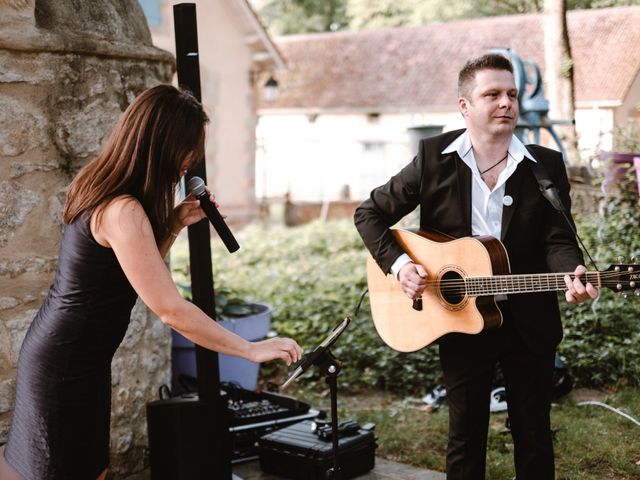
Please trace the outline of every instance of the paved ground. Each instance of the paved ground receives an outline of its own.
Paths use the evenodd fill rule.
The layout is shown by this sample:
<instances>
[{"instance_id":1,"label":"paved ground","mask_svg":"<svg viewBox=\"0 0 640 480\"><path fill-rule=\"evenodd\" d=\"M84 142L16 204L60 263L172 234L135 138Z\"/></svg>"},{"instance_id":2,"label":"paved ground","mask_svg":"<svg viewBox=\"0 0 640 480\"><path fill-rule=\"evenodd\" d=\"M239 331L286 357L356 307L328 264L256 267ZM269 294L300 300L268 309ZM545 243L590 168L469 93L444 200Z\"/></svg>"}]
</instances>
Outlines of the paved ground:
<instances>
[{"instance_id":1,"label":"paved ground","mask_svg":"<svg viewBox=\"0 0 640 480\"><path fill-rule=\"evenodd\" d=\"M371 471L364 475L357 477L357 480L445 480L445 474L441 473L409 466L379 458L375 459L375 468ZM259 467L258 460L233 466L234 480L286 480L282 477L262 473ZM127 480L150 480L149 470L128 478Z\"/></svg>"},{"instance_id":2,"label":"paved ground","mask_svg":"<svg viewBox=\"0 0 640 480\"><path fill-rule=\"evenodd\" d=\"M379 458L376 458L376 464L374 469L368 473L356 478L359 480L445 480L445 474L441 473L409 466ZM238 465L233 468L234 476L234 480L240 479L245 480L284 480L282 477L264 474L260 469L257 461L254 461Z\"/></svg>"}]
</instances>

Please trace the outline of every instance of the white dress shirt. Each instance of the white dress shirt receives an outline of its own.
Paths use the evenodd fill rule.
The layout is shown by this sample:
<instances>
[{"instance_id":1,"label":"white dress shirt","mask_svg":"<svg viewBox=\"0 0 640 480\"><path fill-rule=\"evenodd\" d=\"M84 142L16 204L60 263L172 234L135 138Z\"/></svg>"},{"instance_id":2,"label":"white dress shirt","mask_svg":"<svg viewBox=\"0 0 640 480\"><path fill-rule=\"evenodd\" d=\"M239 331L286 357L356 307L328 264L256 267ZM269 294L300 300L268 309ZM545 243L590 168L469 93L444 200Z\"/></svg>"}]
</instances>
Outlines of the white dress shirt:
<instances>
[{"instance_id":1,"label":"white dress shirt","mask_svg":"<svg viewBox=\"0 0 640 480\"><path fill-rule=\"evenodd\" d=\"M517 137L513 134L508 150L507 165L500 174L493 190L489 189L488 185L482 180L473 152L471 140L466 130L443 150L442 154L456 152L472 172L471 211L471 218L472 236L489 235L500 240L503 207L512 205L513 199L509 196L505 196L505 183L515 171L518 165L525 157L534 162L536 161ZM392 274L397 278L401 268L412 260L406 253L397 258L391 267Z\"/></svg>"}]
</instances>

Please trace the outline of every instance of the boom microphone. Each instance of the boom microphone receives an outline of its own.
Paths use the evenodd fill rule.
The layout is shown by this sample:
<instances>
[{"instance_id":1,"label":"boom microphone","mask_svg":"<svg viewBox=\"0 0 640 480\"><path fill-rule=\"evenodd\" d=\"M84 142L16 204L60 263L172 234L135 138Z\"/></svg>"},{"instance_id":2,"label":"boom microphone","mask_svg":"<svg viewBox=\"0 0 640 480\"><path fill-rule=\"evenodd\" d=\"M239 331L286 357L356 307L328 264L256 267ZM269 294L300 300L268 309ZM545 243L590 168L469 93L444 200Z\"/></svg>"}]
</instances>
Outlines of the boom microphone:
<instances>
[{"instance_id":1,"label":"boom microphone","mask_svg":"<svg viewBox=\"0 0 640 480\"><path fill-rule=\"evenodd\" d=\"M187 183L187 190L195 196L200 202L201 207L226 247L230 253L237 251L240 247L232 233L223 218L214 204L210 201L209 196L206 190L204 181L199 176L193 176Z\"/></svg>"}]
</instances>

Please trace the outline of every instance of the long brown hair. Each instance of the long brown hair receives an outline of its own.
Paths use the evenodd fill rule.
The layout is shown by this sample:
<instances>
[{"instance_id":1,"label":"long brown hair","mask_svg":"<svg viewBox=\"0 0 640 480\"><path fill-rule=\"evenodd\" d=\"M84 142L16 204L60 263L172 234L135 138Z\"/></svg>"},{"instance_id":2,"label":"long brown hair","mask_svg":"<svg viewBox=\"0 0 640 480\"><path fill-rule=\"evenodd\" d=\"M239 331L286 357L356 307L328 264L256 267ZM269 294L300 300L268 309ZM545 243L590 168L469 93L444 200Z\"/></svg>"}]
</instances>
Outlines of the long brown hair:
<instances>
[{"instance_id":1,"label":"long brown hair","mask_svg":"<svg viewBox=\"0 0 640 480\"><path fill-rule=\"evenodd\" d=\"M193 96L170 85L159 85L142 92L126 109L100 154L88 164L81 169L70 185L63 213L63 221L68 225L84 213L97 213L99 223L102 210L111 200L120 195L130 195L141 203L150 221L157 242L167 234L172 222L175 187L180 177L180 168L191 167L200 160L204 149L204 126L209 121L201 105ZM183 165L188 158L190 165Z\"/></svg>"}]
</instances>

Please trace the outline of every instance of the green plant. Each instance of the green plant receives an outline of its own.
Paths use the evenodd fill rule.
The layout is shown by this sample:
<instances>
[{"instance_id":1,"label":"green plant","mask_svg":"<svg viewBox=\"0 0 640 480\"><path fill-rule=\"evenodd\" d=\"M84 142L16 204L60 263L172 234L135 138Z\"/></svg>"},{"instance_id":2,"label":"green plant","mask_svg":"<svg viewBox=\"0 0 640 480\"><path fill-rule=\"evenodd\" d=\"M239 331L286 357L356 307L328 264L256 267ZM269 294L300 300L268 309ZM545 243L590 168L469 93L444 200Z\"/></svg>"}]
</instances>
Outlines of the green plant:
<instances>
[{"instance_id":1,"label":"green plant","mask_svg":"<svg viewBox=\"0 0 640 480\"><path fill-rule=\"evenodd\" d=\"M260 312L259 305L249 299L241 293L232 289L223 287L219 288L214 286L215 311L217 319L231 319L249 316ZM192 300L192 296L190 276L188 268L188 255L186 249L186 245L183 244L176 249L177 253L176 258L172 258L172 276L177 287L184 299Z\"/></svg>"},{"instance_id":2,"label":"green plant","mask_svg":"<svg viewBox=\"0 0 640 480\"><path fill-rule=\"evenodd\" d=\"M596 301L575 306L568 305L561 297L560 302L565 324L565 338L560 346L560 351L567 361L570 372L578 385L599 387L629 384L640 386L640 303L638 298L619 299L610 290L603 290ZM604 269L620 255L629 257L640 256L640 213L635 172L629 170L603 199L599 215L578 215L576 219L579 230L587 247L592 253L599 268Z\"/></svg>"},{"instance_id":3,"label":"green plant","mask_svg":"<svg viewBox=\"0 0 640 480\"><path fill-rule=\"evenodd\" d=\"M258 298L273 307L272 326L279 334L294 337L308 352L345 316L353 313L361 294L366 287L365 261L367 253L351 221L317 222L293 228L249 226L238 234L241 250L230 256L215 239L212 245L216 291L230 290L242 298ZM635 299L619 302L610 291L603 291L598 301L574 306L566 304L564 297L559 298L565 325L565 338L559 347L577 386L605 387L625 384L640 385L640 303ZM341 388L353 391L375 388L398 392L423 392L442 382L436 347L429 347L410 354L394 352L380 340L372 323L368 302L366 298L359 313L332 349L334 354L345 363L339 379ZM596 215L576 217L583 239L602 265L613 260L619 251L640 253L640 237L637 233L640 217L636 199L631 198L632 188L624 184L624 194L609 200L602 217ZM172 254L172 269L178 286L183 285L187 254L185 245ZM283 377L288 369L277 361L263 365L263 378ZM314 368L305 374L306 379L320 380Z\"/></svg>"},{"instance_id":4,"label":"green plant","mask_svg":"<svg viewBox=\"0 0 640 480\"><path fill-rule=\"evenodd\" d=\"M217 241L212 244L215 285L237 291L240 295L258 298L272 306L272 327L281 335L294 337L308 352L345 316L353 313L360 296L366 287L366 251L351 221L317 222L293 228L278 227L266 230L259 226L249 226L237 235L242 248L231 257ZM436 348L429 348L410 354L404 354L393 351L380 340L373 325L367 300L332 350L336 357L344 361L345 366L339 378L342 388L347 387L354 390L373 387L409 391L423 391L441 380ZM180 285L187 253L178 246L178 252L172 256L172 267L176 281ZM264 376L271 377L285 374L286 370L281 363L271 363L263 366ZM307 378L317 376L315 368L306 373Z\"/></svg>"},{"instance_id":5,"label":"green plant","mask_svg":"<svg viewBox=\"0 0 640 480\"><path fill-rule=\"evenodd\" d=\"M640 152L640 124L636 121L631 121L616 127L612 130L613 150L622 153L636 153Z\"/></svg>"}]
</instances>

